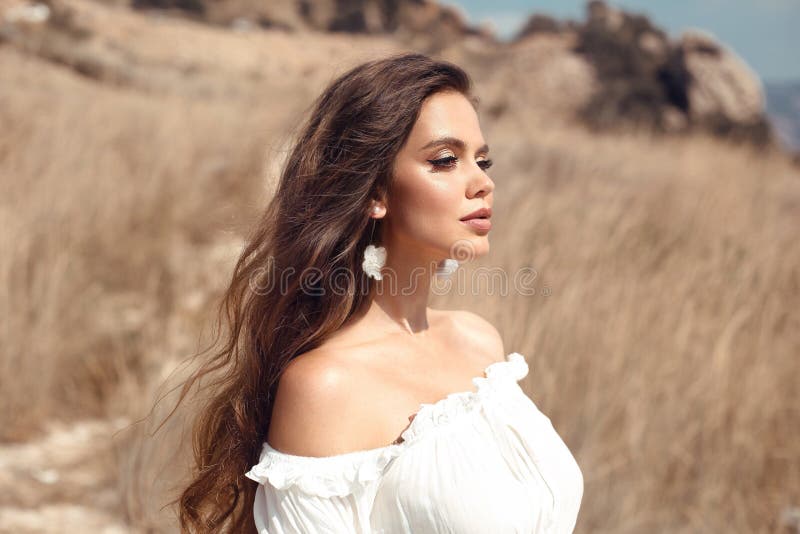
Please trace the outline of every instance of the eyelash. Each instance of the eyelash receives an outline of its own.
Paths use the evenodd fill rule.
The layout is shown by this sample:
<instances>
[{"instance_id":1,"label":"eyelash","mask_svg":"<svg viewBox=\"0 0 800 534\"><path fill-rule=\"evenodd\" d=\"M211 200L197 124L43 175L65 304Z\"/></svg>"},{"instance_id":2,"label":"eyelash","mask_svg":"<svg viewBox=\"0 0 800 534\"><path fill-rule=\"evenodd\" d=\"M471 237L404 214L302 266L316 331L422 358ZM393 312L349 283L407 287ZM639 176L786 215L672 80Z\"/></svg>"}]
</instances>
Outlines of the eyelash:
<instances>
[{"instance_id":1,"label":"eyelash","mask_svg":"<svg viewBox=\"0 0 800 534\"><path fill-rule=\"evenodd\" d=\"M458 159L457 157L453 156L449 156L447 157L434 160L427 160L435 166L449 168L453 166ZM479 166L485 171L489 169L494 162L490 159L478 161ZM442 163L444 162L450 162L448 163Z\"/></svg>"}]
</instances>

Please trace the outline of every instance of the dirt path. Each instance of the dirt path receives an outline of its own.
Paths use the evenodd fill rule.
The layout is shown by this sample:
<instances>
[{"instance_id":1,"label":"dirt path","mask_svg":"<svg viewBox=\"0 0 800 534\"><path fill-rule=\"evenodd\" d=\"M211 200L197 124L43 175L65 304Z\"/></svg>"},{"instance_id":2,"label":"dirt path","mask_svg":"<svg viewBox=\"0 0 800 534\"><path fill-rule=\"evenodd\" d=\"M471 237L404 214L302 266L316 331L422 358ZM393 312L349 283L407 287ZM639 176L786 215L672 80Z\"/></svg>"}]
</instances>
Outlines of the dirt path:
<instances>
[{"instance_id":1,"label":"dirt path","mask_svg":"<svg viewBox=\"0 0 800 534\"><path fill-rule=\"evenodd\" d=\"M91 532L105 534L139 532L125 523L117 490L117 477L112 446L112 435L129 423L120 419L111 421L87 420L72 424L54 423L50 425L46 434L32 442L0 445L0 532L17 534L34 533Z\"/></svg>"}]
</instances>

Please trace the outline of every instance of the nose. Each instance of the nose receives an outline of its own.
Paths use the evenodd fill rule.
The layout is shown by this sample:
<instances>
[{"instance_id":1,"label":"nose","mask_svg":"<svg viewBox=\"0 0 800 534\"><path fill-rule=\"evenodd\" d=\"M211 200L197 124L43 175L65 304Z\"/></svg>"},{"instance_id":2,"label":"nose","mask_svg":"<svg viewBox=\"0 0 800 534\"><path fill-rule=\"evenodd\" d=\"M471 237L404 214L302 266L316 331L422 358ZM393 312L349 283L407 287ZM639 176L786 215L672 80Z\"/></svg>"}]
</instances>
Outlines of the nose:
<instances>
[{"instance_id":1,"label":"nose","mask_svg":"<svg viewBox=\"0 0 800 534\"><path fill-rule=\"evenodd\" d=\"M475 167L476 169L470 179L470 183L468 189L468 194L470 198L476 197L479 198L486 196L494 190L495 186L494 182L476 162Z\"/></svg>"}]
</instances>

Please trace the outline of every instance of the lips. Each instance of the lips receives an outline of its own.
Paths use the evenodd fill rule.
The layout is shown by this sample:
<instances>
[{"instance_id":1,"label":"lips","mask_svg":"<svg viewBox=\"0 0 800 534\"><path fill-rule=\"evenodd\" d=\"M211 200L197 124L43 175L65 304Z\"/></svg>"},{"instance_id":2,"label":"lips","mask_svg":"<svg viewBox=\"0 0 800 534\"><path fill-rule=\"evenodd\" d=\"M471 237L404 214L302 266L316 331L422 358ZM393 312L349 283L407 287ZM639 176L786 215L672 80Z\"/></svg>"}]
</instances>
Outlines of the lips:
<instances>
[{"instance_id":1,"label":"lips","mask_svg":"<svg viewBox=\"0 0 800 534\"><path fill-rule=\"evenodd\" d=\"M485 207L471 213L459 219L465 224L480 232L488 232L491 228L491 223L490 219L491 215L491 208L485 208Z\"/></svg>"},{"instance_id":2,"label":"lips","mask_svg":"<svg viewBox=\"0 0 800 534\"><path fill-rule=\"evenodd\" d=\"M461 221L465 221L473 219L489 219L491 216L491 208L483 207L465 216L460 219Z\"/></svg>"}]
</instances>

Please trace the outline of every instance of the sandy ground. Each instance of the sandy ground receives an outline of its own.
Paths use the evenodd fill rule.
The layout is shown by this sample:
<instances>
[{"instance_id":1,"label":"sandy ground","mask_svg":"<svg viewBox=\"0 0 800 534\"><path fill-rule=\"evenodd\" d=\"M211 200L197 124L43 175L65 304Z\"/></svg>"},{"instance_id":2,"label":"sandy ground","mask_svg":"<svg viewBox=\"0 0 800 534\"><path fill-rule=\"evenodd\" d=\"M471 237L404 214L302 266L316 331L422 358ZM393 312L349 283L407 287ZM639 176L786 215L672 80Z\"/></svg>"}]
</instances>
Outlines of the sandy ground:
<instances>
[{"instance_id":1,"label":"sandy ground","mask_svg":"<svg viewBox=\"0 0 800 534\"><path fill-rule=\"evenodd\" d=\"M119 500L115 481L118 475L115 467L111 435L128 425L125 419L111 420L85 420L70 424L54 422L49 425L46 434L37 440L19 444L4 444L0 446L0 532L23 534L37 533L88 532L107 534L138 531L125 524L119 513Z\"/></svg>"}]
</instances>

